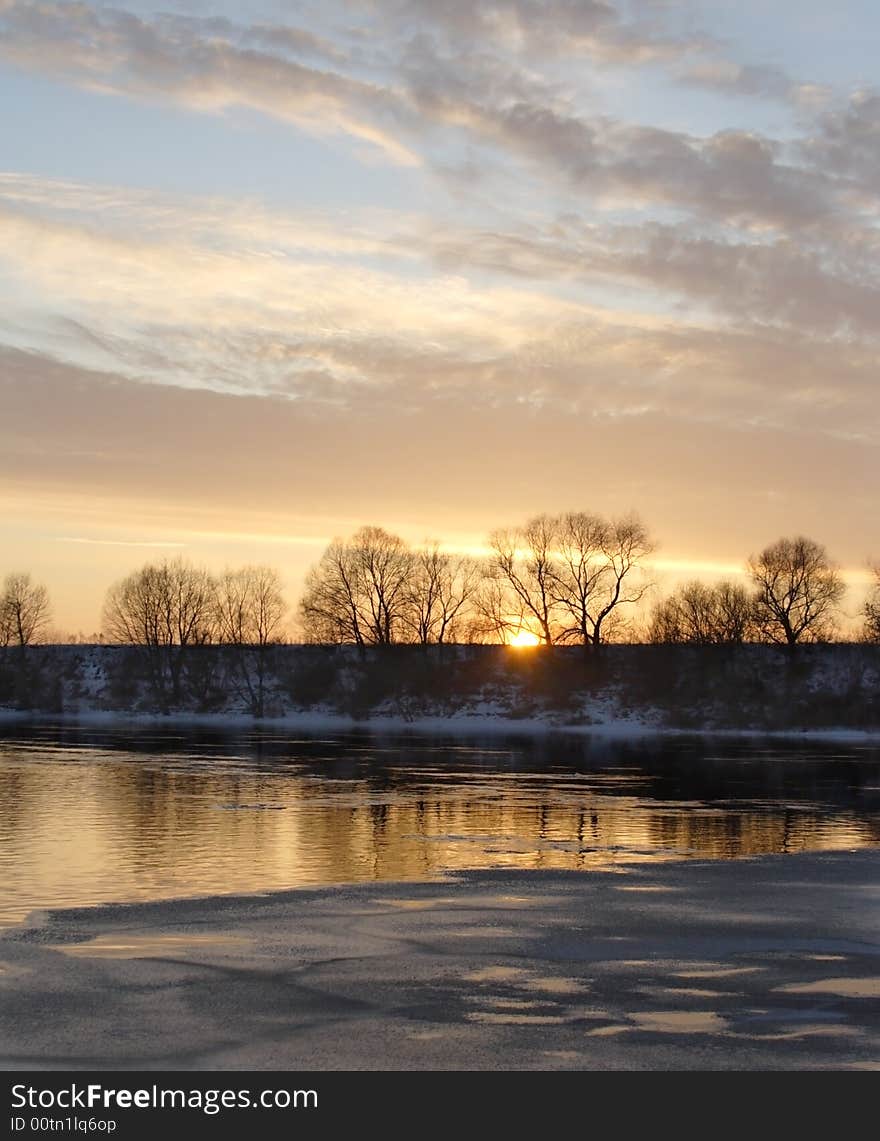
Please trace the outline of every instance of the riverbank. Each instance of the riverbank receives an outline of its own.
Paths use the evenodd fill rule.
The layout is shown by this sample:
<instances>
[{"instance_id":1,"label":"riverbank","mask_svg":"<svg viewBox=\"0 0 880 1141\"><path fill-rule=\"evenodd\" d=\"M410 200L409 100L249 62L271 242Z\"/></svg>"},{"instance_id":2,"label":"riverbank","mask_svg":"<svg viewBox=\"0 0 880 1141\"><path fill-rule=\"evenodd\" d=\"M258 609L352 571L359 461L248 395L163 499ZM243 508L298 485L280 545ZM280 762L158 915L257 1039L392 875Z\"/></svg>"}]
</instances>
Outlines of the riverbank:
<instances>
[{"instance_id":1,"label":"riverbank","mask_svg":"<svg viewBox=\"0 0 880 1141\"><path fill-rule=\"evenodd\" d=\"M478 872L457 874L440 883L372 884L245 897L226 897L71 910L36 916L0 936L0 1064L1 1068L192 1069L775 1069L880 1068L880 852L865 851L628 866L613 873Z\"/></svg>"},{"instance_id":2,"label":"riverbank","mask_svg":"<svg viewBox=\"0 0 880 1141\"><path fill-rule=\"evenodd\" d=\"M137 713L122 711L79 710L63 714L0 709L0 731L18 726L63 727L133 731L171 729L240 735L254 732L271 734L344 736L354 733L384 738L398 738L412 735L439 738L479 739L547 736L557 734L613 740L668 739L699 736L733 740L784 741L802 740L806 742L875 745L880 744L880 729L855 729L847 727L772 729L750 728L679 728L641 718L611 719L583 725L563 723L553 718L515 718L498 715L465 714L407 719L380 715L366 719L331 713L293 712L282 716L257 718L247 713Z\"/></svg>"},{"instance_id":3,"label":"riverbank","mask_svg":"<svg viewBox=\"0 0 880 1141\"><path fill-rule=\"evenodd\" d=\"M0 720L35 718L84 724L189 724L241 730L257 725L286 731L331 732L362 730L464 734L575 732L628 737L657 732L807 734L816 739L880 739L880 645L801 646L795 654L775 646L605 646L586 655L582 648L560 647L522 649L500 646L392 646L360 652L354 647L277 646L260 653L220 646L172 647L158 661L142 647L98 646L44 646L0 656Z\"/></svg>"}]
</instances>

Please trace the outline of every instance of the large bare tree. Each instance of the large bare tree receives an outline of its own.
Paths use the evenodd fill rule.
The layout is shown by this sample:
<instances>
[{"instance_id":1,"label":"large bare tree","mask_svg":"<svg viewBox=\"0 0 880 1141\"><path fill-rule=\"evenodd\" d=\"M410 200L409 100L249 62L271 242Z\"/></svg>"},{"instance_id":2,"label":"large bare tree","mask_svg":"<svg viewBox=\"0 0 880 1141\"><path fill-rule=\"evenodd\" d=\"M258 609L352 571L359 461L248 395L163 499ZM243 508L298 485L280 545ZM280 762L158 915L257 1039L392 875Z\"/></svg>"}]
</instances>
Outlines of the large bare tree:
<instances>
[{"instance_id":1,"label":"large bare tree","mask_svg":"<svg viewBox=\"0 0 880 1141\"><path fill-rule=\"evenodd\" d=\"M554 611L557 570L555 559L555 548L558 536L557 520L547 515L533 517L521 528L494 531L490 537L489 576L496 589L487 592L492 604L492 613L486 615L495 623L497 634L502 637L517 633L526 625L544 644L551 644L556 640L557 626Z\"/></svg>"},{"instance_id":2,"label":"large bare tree","mask_svg":"<svg viewBox=\"0 0 880 1141\"><path fill-rule=\"evenodd\" d=\"M653 643L740 644L752 638L755 634L753 601L747 589L742 585L726 581L711 585L693 581L683 585L655 606L648 629L648 640Z\"/></svg>"},{"instance_id":3,"label":"large bare tree","mask_svg":"<svg viewBox=\"0 0 880 1141\"><path fill-rule=\"evenodd\" d=\"M282 625L287 608L283 596L280 576L274 568L249 565L235 570L226 570L217 582L215 607L217 636L226 649L236 687L249 704L254 717L264 717L271 647L281 641Z\"/></svg>"},{"instance_id":4,"label":"large bare tree","mask_svg":"<svg viewBox=\"0 0 880 1141\"><path fill-rule=\"evenodd\" d=\"M318 564L309 571L299 609L301 625L307 641L322 643L351 643L359 646L384 645L406 640L405 618L408 582L412 567L412 555L401 538L375 526L360 528L349 540L336 539L329 545Z\"/></svg>"},{"instance_id":5,"label":"large bare tree","mask_svg":"<svg viewBox=\"0 0 880 1141\"><path fill-rule=\"evenodd\" d=\"M586 513L567 513L557 520L559 550L555 600L562 617L558 641L598 646L606 639L608 624L619 615L619 608L635 604L641 600L649 585L640 572L654 545L643 522L635 514L608 520Z\"/></svg>"},{"instance_id":6,"label":"large bare tree","mask_svg":"<svg viewBox=\"0 0 880 1141\"><path fill-rule=\"evenodd\" d=\"M763 635L773 642L793 647L802 642L823 641L832 635L838 606L844 593L844 585L838 571L829 559L825 547L810 538L799 536L779 540L748 560L747 569L755 587L755 617Z\"/></svg>"},{"instance_id":7,"label":"large bare tree","mask_svg":"<svg viewBox=\"0 0 880 1141\"><path fill-rule=\"evenodd\" d=\"M192 647L215 641L216 585L209 572L179 558L147 565L110 587L106 597L103 615L103 629L111 641L141 647L148 669L151 687L164 713L171 703L179 703L182 695L182 683Z\"/></svg>"},{"instance_id":8,"label":"large bare tree","mask_svg":"<svg viewBox=\"0 0 880 1141\"><path fill-rule=\"evenodd\" d=\"M48 592L45 586L34 582L30 574L17 572L6 576L0 596L0 645L16 645L22 647L29 645L38 640L50 621L50 605Z\"/></svg>"},{"instance_id":9,"label":"large bare tree","mask_svg":"<svg viewBox=\"0 0 880 1141\"><path fill-rule=\"evenodd\" d=\"M583 512L571 512L558 516L536 516L522 528L495 532L490 538L490 582L482 597L491 603L491 618L502 638L526 626L545 643L579 643L585 646L597 646L606 640L608 626L621 607L639 602L648 585L638 574L653 545L644 524L633 515L611 520ZM489 617L489 607L484 600L483 609Z\"/></svg>"}]
</instances>

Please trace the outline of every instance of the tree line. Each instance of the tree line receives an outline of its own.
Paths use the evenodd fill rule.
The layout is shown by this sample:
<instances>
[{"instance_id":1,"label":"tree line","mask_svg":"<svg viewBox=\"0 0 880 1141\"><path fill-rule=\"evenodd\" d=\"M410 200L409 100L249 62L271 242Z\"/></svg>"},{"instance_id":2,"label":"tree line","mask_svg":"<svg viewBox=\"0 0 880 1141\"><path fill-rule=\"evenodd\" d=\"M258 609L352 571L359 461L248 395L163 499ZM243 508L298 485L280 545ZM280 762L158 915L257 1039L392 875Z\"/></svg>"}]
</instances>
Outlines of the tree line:
<instances>
[{"instance_id":1,"label":"tree line","mask_svg":"<svg viewBox=\"0 0 880 1141\"><path fill-rule=\"evenodd\" d=\"M821 544L803 536L780 539L746 561L746 582L687 582L653 604L641 629L633 626L633 610L651 588L646 565L656 545L644 523L634 514L612 519L584 512L535 516L521 526L492 532L485 555L478 558L448 552L435 542L415 547L381 527L364 526L347 538L334 539L307 575L297 609L298 638L311 644L351 644L361 648L398 644L503 643L525 639L546 645L580 645L589 650L610 641L686 644L776 643L791 647L834 638L845 588L840 573ZM285 603L279 571L267 566L247 566L217 574L179 558L145 565L109 587L103 609L102 630L109 642L140 647L151 683L164 704L178 701L192 651L206 645L224 645L235 680L255 710L262 708L270 646L284 640ZM26 646L41 639L51 621L48 591L25 573L7 575L0 596L0 646ZM860 638L880 642L880 563L862 611Z\"/></svg>"},{"instance_id":2,"label":"tree line","mask_svg":"<svg viewBox=\"0 0 880 1141\"><path fill-rule=\"evenodd\" d=\"M802 536L780 539L746 561L747 585L726 580L713 585L688 581L653 605L646 625L640 632L631 625L632 608L644 598L651 585L644 571L655 545L645 525L634 515L613 519L573 512L536 516L520 527L492 532L486 556L479 561L443 553L436 544L413 550L398 537L376 527L363 528L348 540L335 540L308 574L299 610L303 636L308 642L380 645L398 642L514 641L525 632L540 644L596 647L609 640L645 641L657 644L734 644L766 642L794 647L805 642L828 641L835 637L845 585L822 544ZM875 566L873 587L862 611L862 638L880 642L880 566Z\"/></svg>"},{"instance_id":3,"label":"tree line","mask_svg":"<svg viewBox=\"0 0 880 1141\"><path fill-rule=\"evenodd\" d=\"M617 623L619 612L642 598L648 584L636 582L638 569L654 547L645 526L635 515L613 520L584 513L567 513L559 516L541 515L516 528L494 531L489 538L487 556L477 559L444 552L437 543L413 549L399 537L377 527L363 527L347 540L334 540L308 574L299 607L300 627L306 642L351 643L362 647L397 643L506 642L528 633L542 644L600 645Z\"/></svg>"},{"instance_id":4,"label":"tree line","mask_svg":"<svg viewBox=\"0 0 880 1141\"><path fill-rule=\"evenodd\" d=\"M648 627L648 641L659 643L734 644L748 642L769 642L793 647L800 643L832 640L836 630L839 608L846 587L822 544L802 537L780 539L746 562L746 571L752 589L726 580L711 587L696 580L686 584L655 606ZM880 567L876 567L872 592L863 609L863 637L880 641Z\"/></svg>"},{"instance_id":5,"label":"tree line","mask_svg":"<svg viewBox=\"0 0 880 1141\"><path fill-rule=\"evenodd\" d=\"M263 717L271 647L282 640L282 625L287 610L279 572L271 567L250 565L226 571L218 577L179 558L145 566L109 587L103 609L103 628L110 641L139 647L147 681L162 711L181 703L185 686L207 690L213 681L211 668L199 678L194 669L200 646L217 645L223 646L227 680L245 698L255 716Z\"/></svg>"}]
</instances>

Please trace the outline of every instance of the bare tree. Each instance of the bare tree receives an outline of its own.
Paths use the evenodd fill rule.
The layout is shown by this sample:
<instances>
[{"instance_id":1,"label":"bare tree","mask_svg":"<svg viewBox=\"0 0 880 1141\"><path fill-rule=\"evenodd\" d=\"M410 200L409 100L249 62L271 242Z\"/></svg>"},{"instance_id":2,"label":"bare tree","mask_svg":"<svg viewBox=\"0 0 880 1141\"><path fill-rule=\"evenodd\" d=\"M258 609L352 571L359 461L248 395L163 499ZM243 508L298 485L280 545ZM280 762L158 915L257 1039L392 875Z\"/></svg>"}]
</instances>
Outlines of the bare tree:
<instances>
[{"instance_id":1,"label":"bare tree","mask_svg":"<svg viewBox=\"0 0 880 1141\"><path fill-rule=\"evenodd\" d=\"M482 596L482 610L488 621L494 622L497 634L503 637L526 626L539 636L543 643L579 643L585 646L597 646L607 639L608 624L617 616L618 608L639 601L649 585L636 575L653 546L644 524L635 515L613 520L582 512L572 512L559 516L537 516L520 529L494 532L490 539L490 581Z\"/></svg>"},{"instance_id":2,"label":"bare tree","mask_svg":"<svg viewBox=\"0 0 880 1141\"><path fill-rule=\"evenodd\" d=\"M246 698L255 717L263 717L271 646L280 642L281 627L287 608L283 598L280 575L271 567L250 565L236 570L227 570L219 579L216 589L216 622L218 638L226 647L232 665L234 681L241 694Z\"/></svg>"},{"instance_id":3,"label":"bare tree","mask_svg":"<svg viewBox=\"0 0 880 1141\"><path fill-rule=\"evenodd\" d=\"M503 637L528 625L544 644L553 644L557 632L554 610L557 573L554 558L554 548L557 541L557 520L542 514L531 519L522 528L494 531L490 537L489 573L496 587L502 586L503 593L496 589L488 593L495 613L485 615L497 623L497 634Z\"/></svg>"},{"instance_id":4,"label":"bare tree","mask_svg":"<svg viewBox=\"0 0 880 1141\"><path fill-rule=\"evenodd\" d=\"M412 565L412 555L401 538L377 527L363 527L349 540L335 539L327 549L318 564L309 571L300 605L300 620L307 640L314 642L352 643L361 647L388 644L403 640L406 632L404 622L408 581Z\"/></svg>"},{"instance_id":5,"label":"bare tree","mask_svg":"<svg viewBox=\"0 0 880 1141\"><path fill-rule=\"evenodd\" d=\"M655 643L740 644L752 637L754 632L754 613L752 599L745 587L725 580L713 586L694 581L682 586L654 608L648 630L648 641Z\"/></svg>"},{"instance_id":6,"label":"bare tree","mask_svg":"<svg viewBox=\"0 0 880 1141\"><path fill-rule=\"evenodd\" d=\"M832 634L836 611L844 592L844 585L837 570L830 561L824 546L808 538L799 536L779 540L748 560L747 569L756 589L754 601L756 620L763 635L771 641L794 648L798 643L824 640Z\"/></svg>"},{"instance_id":7,"label":"bare tree","mask_svg":"<svg viewBox=\"0 0 880 1141\"><path fill-rule=\"evenodd\" d=\"M554 598L562 614L562 626L557 639L562 642L575 641L587 646L593 639L596 598L606 571L604 551L608 530L608 523L600 517L583 512L569 512L560 517L557 524L558 564L554 569Z\"/></svg>"},{"instance_id":8,"label":"bare tree","mask_svg":"<svg viewBox=\"0 0 880 1141\"><path fill-rule=\"evenodd\" d=\"M530 629L526 609L509 588L506 579L490 559L482 565L479 585L474 598L473 612L466 628L467 640L474 643L493 643Z\"/></svg>"},{"instance_id":9,"label":"bare tree","mask_svg":"<svg viewBox=\"0 0 880 1141\"><path fill-rule=\"evenodd\" d=\"M366 645L359 602L360 585L353 559L344 540L334 539L325 551L319 562L308 571L299 605L300 624L307 641L317 643L351 643L361 646Z\"/></svg>"},{"instance_id":10,"label":"bare tree","mask_svg":"<svg viewBox=\"0 0 880 1141\"><path fill-rule=\"evenodd\" d=\"M450 554L441 550L437 542L426 545L412 554L404 614L404 620L414 640L423 645L432 643L443 644L460 638L470 616L471 606L480 585L481 569L475 560Z\"/></svg>"},{"instance_id":11,"label":"bare tree","mask_svg":"<svg viewBox=\"0 0 880 1141\"><path fill-rule=\"evenodd\" d=\"M17 572L6 576L0 596L0 645L15 645L23 647L32 644L45 630L50 620L50 602L46 587L33 581L30 574Z\"/></svg>"},{"instance_id":12,"label":"bare tree","mask_svg":"<svg viewBox=\"0 0 880 1141\"><path fill-rule=\"evenodd\" d=\"M579 512L563 514L557 521L559 552L555 577L554 601L562 624L557 640L598 646L606 639L608 623L616 617L620 607L638 603L650 584L636 575L654 546L645 526L635 514L611 520Z\"/></svg>"},{"instance_id":13,"label":"bare tree","mask_svg":"<svg viewBox=\"0 0 880 1141\"><path fill-rule=\"evenodd\" d=\"M880 643L880 564L875 564L870 567L875 578L862 610L864 621L862 636L865 641Z\"/></svg>"},{"instance_id":14,"label":"bare tree","mask_svg":"<svg viewBox=\"0 0 880 1141\"><path fill-rule=\"evenodd\" d=\"M170 702L179 703L182 693L182 683L192 647L215 641L215 583L209 572L180 559L145 566L114 585L108 590L103 615L104 630L111 641L143 648L154 695L165 713Z\"/></svg>"}]
</instances>

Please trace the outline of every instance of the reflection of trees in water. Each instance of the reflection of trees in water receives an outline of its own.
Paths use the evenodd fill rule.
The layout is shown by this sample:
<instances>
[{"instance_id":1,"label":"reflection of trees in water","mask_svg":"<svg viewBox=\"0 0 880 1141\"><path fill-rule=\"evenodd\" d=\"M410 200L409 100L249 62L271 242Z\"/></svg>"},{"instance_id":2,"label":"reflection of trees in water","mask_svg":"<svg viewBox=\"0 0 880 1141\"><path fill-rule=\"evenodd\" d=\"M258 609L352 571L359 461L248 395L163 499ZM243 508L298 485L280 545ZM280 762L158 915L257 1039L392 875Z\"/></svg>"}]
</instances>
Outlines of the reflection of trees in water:
<instances>
[{"instance_id":1,"label":"reflection of trees in water","mask_svg":"<svg viewBox=\"0 0 880 1141\"><path fill-rule=\"evenodd\" d=\"M77 759L37 761L8 747L0 764L0 831L10 839L11 860L26 843L31 865L15 870L14 885L26 897L28 875L63 902L255 891L333 882L426 878L447 869L500 866L543 869L585 869L625 859L671 857L680 852L708 858L880 844L880 822L868 787L877 785L880 766L846 758L803 765L707 762L696 774L695 753L667 751L663 774L638 765L632 749L618 751L611 762L581 767L538 765L540 750L468 752L415 749L412 743L381 754L382 765L368 747L355 754L322 741L320 762L306 749L301 763L249 769L242 759L174 756L77 752ZM847 791L841 774L856 774Z\"/></svg>"},{"instance_id":2,"label":"reflection of trees in water","mask_svg":"<svg viewBox=\"0 0 880 1141\"><path fill-rule=\"evenodd\" d=\"M28 781L27 776L18 767L4 764L0 755L0 835L12 837L21 829L28 826L28 822L33 813L31 798L36 791L34 781Z\"/></svg>"}]
</instances>

